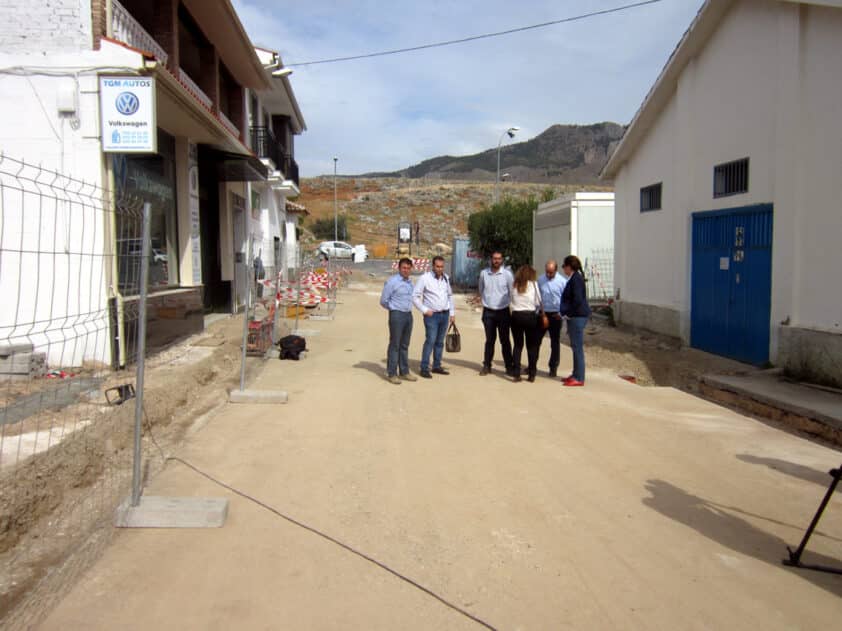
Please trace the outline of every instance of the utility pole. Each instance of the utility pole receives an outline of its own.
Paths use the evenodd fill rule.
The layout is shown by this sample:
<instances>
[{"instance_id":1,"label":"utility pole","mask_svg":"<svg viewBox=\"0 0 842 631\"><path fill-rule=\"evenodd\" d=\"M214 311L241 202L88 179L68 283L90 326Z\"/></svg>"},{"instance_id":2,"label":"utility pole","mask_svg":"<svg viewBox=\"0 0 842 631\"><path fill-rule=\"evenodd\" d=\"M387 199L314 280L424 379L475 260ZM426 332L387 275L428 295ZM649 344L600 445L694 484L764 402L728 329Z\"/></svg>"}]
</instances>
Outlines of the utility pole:
<instances>
[{"instance_id":1,"label":"utility pole","mask_svg":"<svg viewBox=\"0 0 842 631\"><path fill-rule=\"evenodd\" d=\"M334 200L334 241L338 241L338 217L337 194L337 167L338 157L334 157Z\"/></svg>"}]
</instances>

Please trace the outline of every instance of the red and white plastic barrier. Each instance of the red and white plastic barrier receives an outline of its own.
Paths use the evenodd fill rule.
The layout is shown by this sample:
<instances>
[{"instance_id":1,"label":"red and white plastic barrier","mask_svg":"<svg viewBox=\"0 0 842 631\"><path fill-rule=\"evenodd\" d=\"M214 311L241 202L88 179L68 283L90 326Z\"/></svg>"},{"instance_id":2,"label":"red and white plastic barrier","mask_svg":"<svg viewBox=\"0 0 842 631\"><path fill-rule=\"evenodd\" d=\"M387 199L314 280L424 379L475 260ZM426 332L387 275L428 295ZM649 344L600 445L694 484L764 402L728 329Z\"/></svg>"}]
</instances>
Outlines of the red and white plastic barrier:
<instances>
[{"instance_id":1,"label":"red and white plastic barrier","mask_svg":"<svg viewBox=\"0 0 842 631\"><path fill-rule=\"evenodd\" d=\"M412 258L413 266L413 271L425 272L430 270L430 260L425 258ZM394 260L392 263L391 269L395 271L398 269L399 260Z\"/></svg>"}]
</instances>

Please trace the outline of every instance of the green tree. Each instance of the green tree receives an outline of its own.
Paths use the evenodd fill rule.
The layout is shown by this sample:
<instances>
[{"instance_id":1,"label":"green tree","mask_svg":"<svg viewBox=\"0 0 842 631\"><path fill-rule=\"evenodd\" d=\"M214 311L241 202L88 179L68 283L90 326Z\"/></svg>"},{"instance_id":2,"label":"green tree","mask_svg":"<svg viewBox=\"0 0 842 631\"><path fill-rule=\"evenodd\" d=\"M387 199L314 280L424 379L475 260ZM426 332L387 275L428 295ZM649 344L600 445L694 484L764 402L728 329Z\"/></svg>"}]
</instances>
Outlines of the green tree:
<instances>
[{"instance_id":1,"label":"green tree","mask_svg":"<svg viewBox=\"0 0 842 631\"><path fill-rule=\"evenodd\" d=\"M314 221L310 228L315 237L324 240L334 240L334 217L325 217ZM347 228L347 217L344 215L339 215L337 219L337 230L338 238L342 240L348 241L350 237Z\"/></svg>"},{"instance_id":2,"label":"green tree","mask_svg":"<svg viewBox=\"0 0 842 631\"><path fill-rule=\"evenodd\" d=\"M526 199L515 199L507 198L483 210L471 215L468 220L468 232L472 249L487 258L493 251L500 251L514 270L526 263L531 263L532 253L532 230L533 212L540 202L531 196Z\"/></svg>"}]
</instances>

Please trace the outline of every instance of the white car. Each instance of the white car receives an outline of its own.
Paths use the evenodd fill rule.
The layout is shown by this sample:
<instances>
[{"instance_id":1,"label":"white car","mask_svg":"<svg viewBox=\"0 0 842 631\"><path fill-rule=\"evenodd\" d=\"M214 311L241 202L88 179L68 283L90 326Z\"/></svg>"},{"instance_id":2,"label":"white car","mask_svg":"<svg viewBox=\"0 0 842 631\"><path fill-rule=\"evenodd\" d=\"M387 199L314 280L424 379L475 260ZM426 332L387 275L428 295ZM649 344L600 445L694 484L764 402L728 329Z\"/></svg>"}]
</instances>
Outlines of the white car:
<instances>
[{"instance_id":1,"label":"white car","mask_svg":"<svg viewBox=\"0 0 842 631\"><path fill-rule=\"evenodd\" d=\"M318 248L318 252L326 256L330 259L349 259L355 262L365 260L367 253L364 245L355 247L345 242L337 241L325 241L320 244Z\"/></svg>"}]
</instances>

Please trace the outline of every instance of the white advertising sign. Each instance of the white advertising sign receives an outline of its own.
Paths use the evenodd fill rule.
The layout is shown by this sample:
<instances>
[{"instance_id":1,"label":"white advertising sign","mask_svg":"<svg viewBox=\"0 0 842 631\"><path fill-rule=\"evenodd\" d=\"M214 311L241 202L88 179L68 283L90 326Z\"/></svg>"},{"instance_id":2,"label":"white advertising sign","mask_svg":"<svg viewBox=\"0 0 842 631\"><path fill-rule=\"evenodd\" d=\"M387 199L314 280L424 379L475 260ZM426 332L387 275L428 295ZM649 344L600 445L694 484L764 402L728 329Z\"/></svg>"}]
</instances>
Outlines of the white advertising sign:
<instances>
[{"instance_id":1,"label":"white advertising sign","mask_svg":"<svg viewBox=\"0 0 842 631\"><path fill-rule=\"evenodd\" d=\"M157 149L155 79L144 77L112 77L100 76L100 111L103 152L136 153L155 153Z\"/></svg>"}]
</instances>

